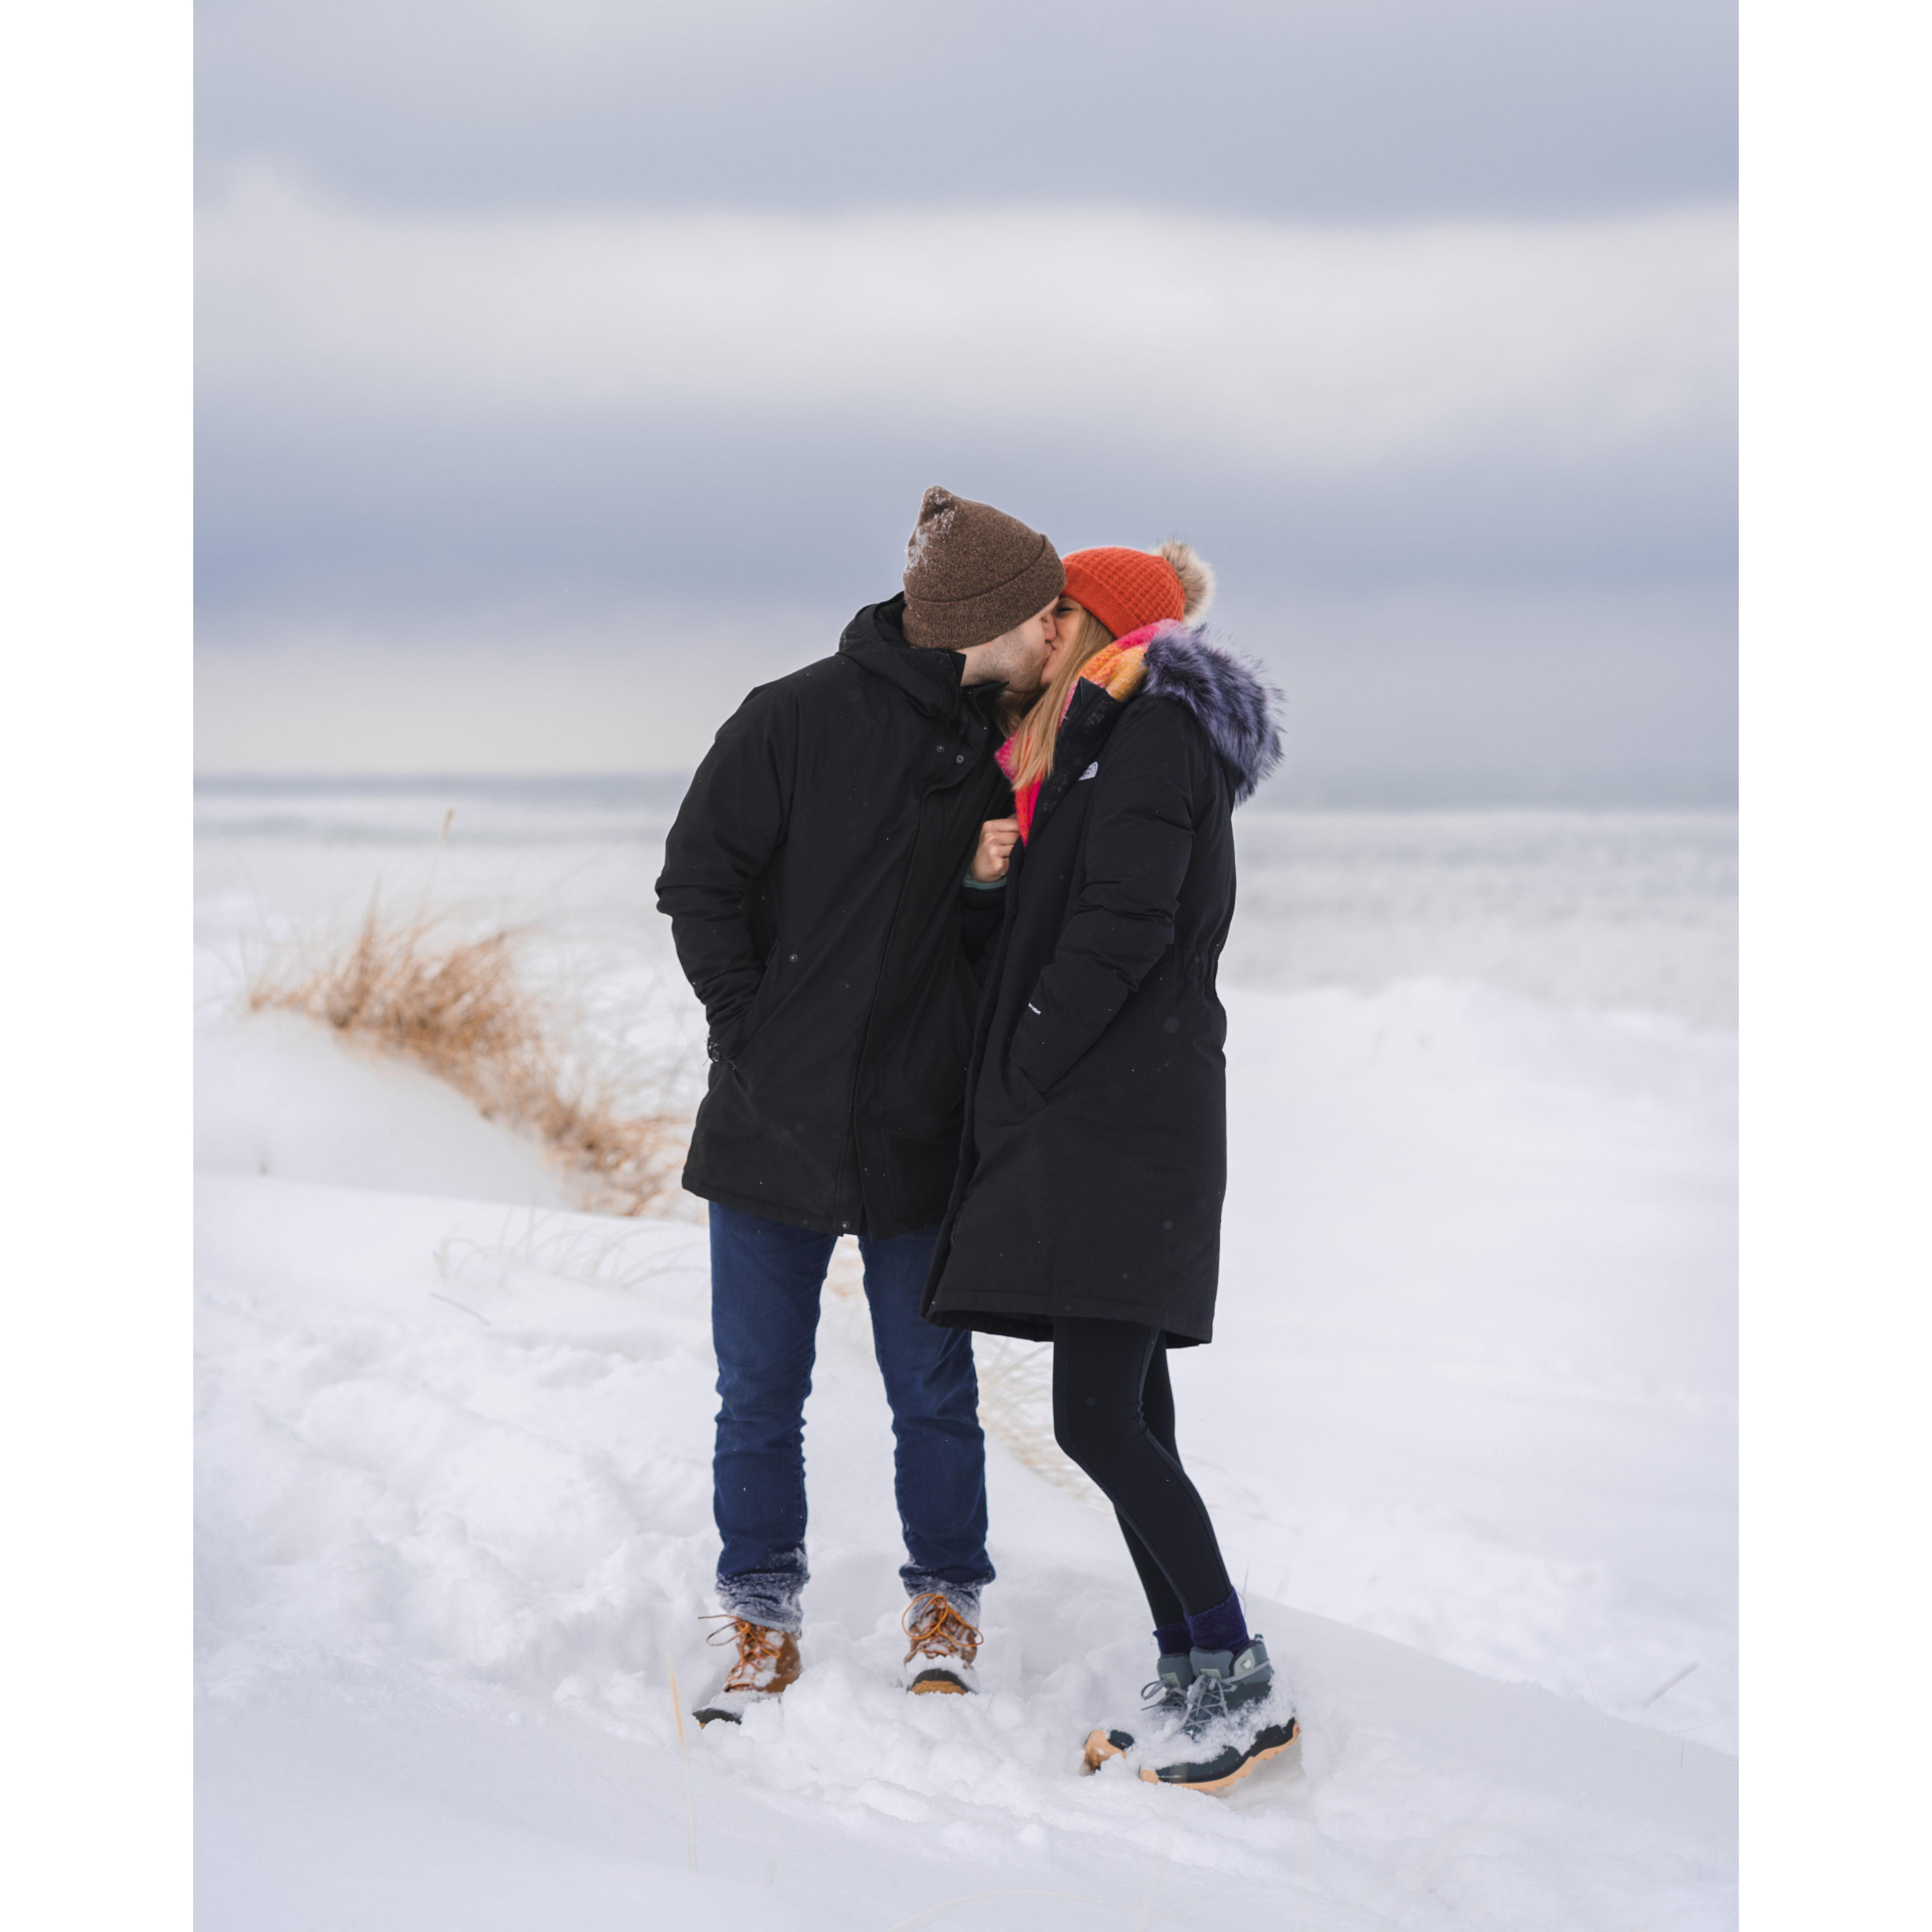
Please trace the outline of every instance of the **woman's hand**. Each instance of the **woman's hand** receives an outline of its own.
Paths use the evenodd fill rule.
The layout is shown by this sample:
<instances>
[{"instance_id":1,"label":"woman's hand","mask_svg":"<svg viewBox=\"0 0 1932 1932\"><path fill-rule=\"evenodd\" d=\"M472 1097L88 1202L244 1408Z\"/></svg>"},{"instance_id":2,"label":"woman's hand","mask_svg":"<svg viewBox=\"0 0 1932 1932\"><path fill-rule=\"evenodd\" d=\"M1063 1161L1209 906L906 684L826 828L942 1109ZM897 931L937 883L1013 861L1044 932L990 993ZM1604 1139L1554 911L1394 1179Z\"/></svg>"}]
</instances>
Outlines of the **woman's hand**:
<instances>
[{"instance_id":1,"label":"woman's hand","mask_svg":"<svg viewBox=\"0 0 1932 1932\"><path fill-rule=\"evenodd\" d=\"M990 884L1006 876L1012 851L1019 837L1020 826L1016 816L984 822L968 875L980 884Z\"/></svg>"}]
</instances>

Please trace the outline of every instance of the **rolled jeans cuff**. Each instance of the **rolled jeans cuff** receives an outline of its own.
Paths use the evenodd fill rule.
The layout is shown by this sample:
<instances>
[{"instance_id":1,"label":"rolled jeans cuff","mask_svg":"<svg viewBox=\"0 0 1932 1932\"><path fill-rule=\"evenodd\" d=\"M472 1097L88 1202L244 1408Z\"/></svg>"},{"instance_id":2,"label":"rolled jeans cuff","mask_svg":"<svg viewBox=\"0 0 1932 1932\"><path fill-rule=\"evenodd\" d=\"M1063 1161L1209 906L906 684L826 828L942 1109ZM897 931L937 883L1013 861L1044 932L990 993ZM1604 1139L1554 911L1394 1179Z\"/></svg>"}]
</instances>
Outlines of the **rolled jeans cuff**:
<instances>
[{"instance_id":1,"label":"rolled jeans cuff","mask_svg":"<svg viewBox=\"0 0 1932 1932\"><path fill-rule=\"evenodd\" d=\"M720 1574L716 1580L718 1600L728 1615L796 1636L802 1634L802 1592L809 1577L802 1559L798 1568L750 1572L729 1576Z\"/></svg>"},{"instance_id":2,"label":"rolled jeans cuff","mask_svg":"<svg viewBox=\"0 0 1932 1932\"><path fill-rule=\"evenodd\" d=\"M980 1618L982 1592L985 1582L992 1580L991 1576L968 1583L956 1582L931 1574L916 1571L908 1567L899 1572L909 1599L933 1593L944 1597L968 1623L976 1625Z\"/></svg>"}]
</instances>

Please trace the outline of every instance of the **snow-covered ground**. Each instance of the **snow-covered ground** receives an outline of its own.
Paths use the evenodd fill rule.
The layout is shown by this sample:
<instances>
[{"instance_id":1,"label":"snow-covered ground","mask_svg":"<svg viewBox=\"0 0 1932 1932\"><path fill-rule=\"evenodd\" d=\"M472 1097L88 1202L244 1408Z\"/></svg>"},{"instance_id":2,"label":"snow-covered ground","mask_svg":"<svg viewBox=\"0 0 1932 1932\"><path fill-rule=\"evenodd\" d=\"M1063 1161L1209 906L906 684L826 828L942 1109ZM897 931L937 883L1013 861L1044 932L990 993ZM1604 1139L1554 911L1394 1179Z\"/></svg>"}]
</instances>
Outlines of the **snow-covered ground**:
<instances>
[{"instance_id":1,"label":"snow-covered ground","mask_svg":"<svg viewBox=\"0 0 1932 1932\"><path fill-rule=\"evenodd\" d=\"M1182 1438L1254 1612L1298 1690L1306 1742L1224 1800L1076 1774L1084 1729L1132 1705L1149 1664L1144 1612L1113 1526L1046 1454L1039 1363L1001 1343L985 1360L998 1394L984 1696L937 1710L892 1688L898 1609L889 1427L848 1254L834 1264L808 1432L814 1523L806 1677L737 1734L677 1727L672 1679L688 1695L708 1672L710 1372L700 1227L571 1213L540 1156L415 1069L368 1059L288 1016L235 1016L235 980L262 936L357 911L380 872L390 892L425 890L428 796L263 800L230 794L210 801L203 853L199 1098L202 1505L201 1915L208 1928L676 1926L747 1906L773 1927L1720 1927L1735 1918L1733 1036L1725 1030L1722 823L1642 828L1444 821L1266 824L1231 966L1231 1178L1220 1343L1176 1362ZM533 920L539 944L653 1007L640 1026L689 1033L647 902L659 805L467 799L428 889L436 902ZM1462 919L1406 890L1418 850L1478 854L1482 904ZM1341 853L1322 904L1284 876L1297 855ZM1414 970L1432 922L1457 979ZM1560 859L1615 848L1604 890Z\"/></svg>"}]
</instances>

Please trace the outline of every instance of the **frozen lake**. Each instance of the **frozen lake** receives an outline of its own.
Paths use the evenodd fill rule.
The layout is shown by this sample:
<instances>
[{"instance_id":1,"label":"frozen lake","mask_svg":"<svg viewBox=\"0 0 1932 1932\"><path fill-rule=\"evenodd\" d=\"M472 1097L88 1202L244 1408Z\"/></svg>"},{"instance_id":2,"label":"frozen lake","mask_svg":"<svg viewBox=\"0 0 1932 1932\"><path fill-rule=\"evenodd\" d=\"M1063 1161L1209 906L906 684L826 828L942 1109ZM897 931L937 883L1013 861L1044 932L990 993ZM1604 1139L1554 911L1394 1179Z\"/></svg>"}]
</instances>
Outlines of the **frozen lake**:
<instances>
[{"instance_id":1,"label":"frozen lake","mask_svg":"<svg viewBox=\"0 0 1932 1932\"><path fill-rule=\"evenodd\" d=\"M1674 1014L1702 1028L1736 1026L1737 820L1730 812L1270 811L1258 801L1238 814L1241 902L1222 971L1225 984L1274 990L1335 986L1370 992L1415 978L1484 985L1563 1007ZM201 894L260 892L278 912L308 916L358 909L378 880L392 898L418 892L434 862L439 899L584 937L616 936L662 956L668 934L652 904L651 882L685 780L676 775L619 778L202 782L196 799Z\"/></svg>"}]
</instances>

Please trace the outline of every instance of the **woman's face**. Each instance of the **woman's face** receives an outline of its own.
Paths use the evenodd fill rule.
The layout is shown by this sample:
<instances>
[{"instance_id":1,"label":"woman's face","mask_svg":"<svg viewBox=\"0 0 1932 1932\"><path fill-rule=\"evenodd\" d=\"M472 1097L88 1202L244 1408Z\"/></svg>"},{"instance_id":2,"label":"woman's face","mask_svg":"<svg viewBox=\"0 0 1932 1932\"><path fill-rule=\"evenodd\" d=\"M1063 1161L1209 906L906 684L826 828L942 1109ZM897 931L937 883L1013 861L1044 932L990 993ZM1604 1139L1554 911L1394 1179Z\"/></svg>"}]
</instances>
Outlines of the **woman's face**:
<instances>
[{"instance_id":1,"label":"woman's face","mask_svg":"<svg viewBox=\"0 0 1932 1932\"><path fill-rule=\"evenodd\" d=\"M1084 607L1072 598L1063 596L1053 608L1054 636L1041 674L1042 687L1051 680L1074 644L1085 614Z\"/></svg>"}]
</instances>

